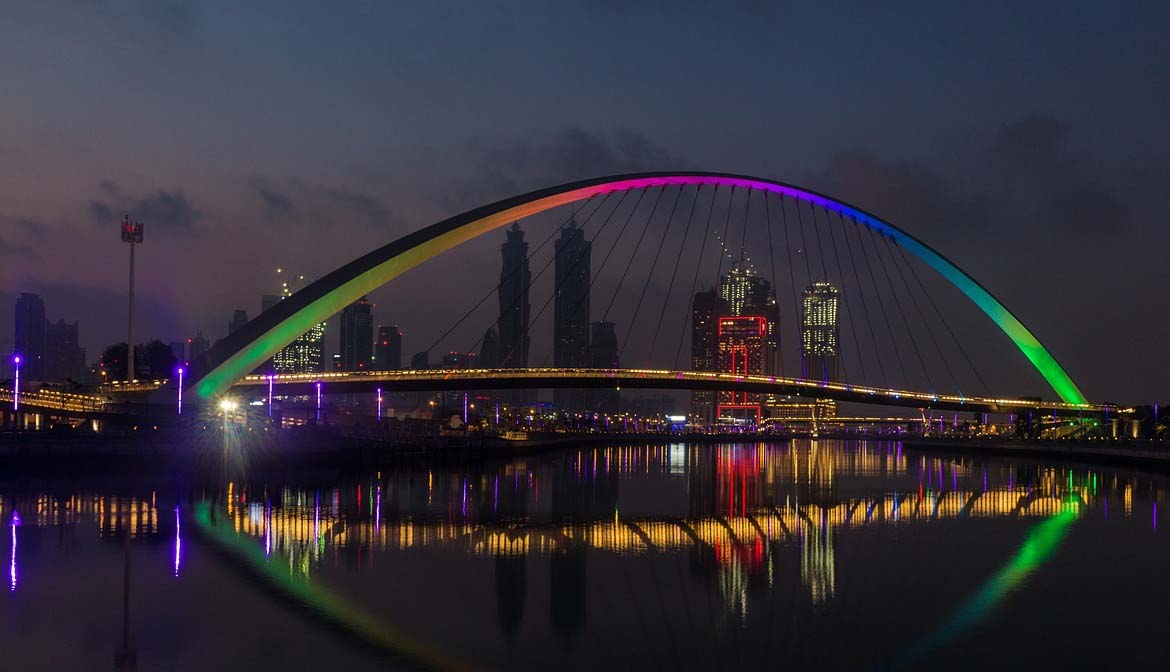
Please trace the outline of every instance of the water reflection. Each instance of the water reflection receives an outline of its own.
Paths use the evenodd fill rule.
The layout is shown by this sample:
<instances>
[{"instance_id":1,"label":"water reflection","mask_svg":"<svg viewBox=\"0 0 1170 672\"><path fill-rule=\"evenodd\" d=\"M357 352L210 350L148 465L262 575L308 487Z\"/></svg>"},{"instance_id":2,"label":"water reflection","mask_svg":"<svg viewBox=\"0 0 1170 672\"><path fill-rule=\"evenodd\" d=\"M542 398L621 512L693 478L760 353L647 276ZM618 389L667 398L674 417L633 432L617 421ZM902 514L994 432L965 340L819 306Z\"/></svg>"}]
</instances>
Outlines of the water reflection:
<instances>
[{"instance_id":1,"label":"water reflection","mask_svg":"<svg viewBox=\"0 0 1170 672\"><path fill-rule=\"evenodd\" d=\"M10 520L10 590L44 596L51 588L47 572L82 572L62 545L57 552L43 542L42 530L91 529L96 539L119 540L123 556L123 628L116 648L120 661L134 660L129 585L151 580L150 553L130 570L131 544L166 548L158 563L172 583L206 582L211 567L256 590L237 598L260 604L278 596L280 608L327 625L337 647L362 644L356 665L365 663L370 649L432 666L619 665L723 666L730 654L761 664L778 649L794 664L813 664L833 650L834 633L849 623L899 616L897 635L854 632L858 645L834 653L854 667L908 663L941 654L975 622L1011 614L1012 595L1044 572L1043 561L1056 556L1074 522L1092 544L1107 524L1154 532L1165 484L1156 476L1006 461L943 458L908 453L897 444L820 441L787 445L603 446L511 461L390 466L350 476L307 475L194 489L133 483L113 493L12 490L0 496L0 513ZM17 584L17 560L41 575ZM1109 521L1109 508L1120 500L1123 516ZM36 553L26 556L26 535ZM217 585L196 586L213 594Z\"/></svg>"}]
</instances>

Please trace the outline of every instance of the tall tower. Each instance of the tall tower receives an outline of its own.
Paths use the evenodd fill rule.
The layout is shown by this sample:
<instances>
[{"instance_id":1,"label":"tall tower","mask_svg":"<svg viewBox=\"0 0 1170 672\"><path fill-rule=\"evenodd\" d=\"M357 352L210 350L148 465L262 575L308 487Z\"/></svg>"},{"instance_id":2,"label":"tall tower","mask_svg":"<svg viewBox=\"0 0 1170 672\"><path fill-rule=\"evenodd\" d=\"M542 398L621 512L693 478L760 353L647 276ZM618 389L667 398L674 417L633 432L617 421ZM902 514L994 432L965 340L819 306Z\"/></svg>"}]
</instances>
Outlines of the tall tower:
<instances>
[{"instance_id":1,"label":"tall tower","mask_svg":"<svg viewBox=\"0 0 1170 672\"><path fill-rule=\"evenodd\" d=\"M524 241L524 233L516 222L507 233L507 240L501 247L502 266L498 293L500 308L498 324L500 349L499 366L503 368L526 368L528 364L529 344L529 321L530 311L529 296L530 274L527 256L529 244Z\"/></svg>"},{"instance_id":2,"label":"tall tower","mask_svg":"<svg viewBox=\"0 0 1170 672\"><path fill-rule=\"evenodd\" d=\"M271 361L271 365L264 365L262 373L272 371L278 373L301 373L320 372L325 370L325 344L326 322L321 322L313 326L275 354ZM266 311L295 292L288 281L282 281L281 291L279 295L266 294L261 297L261 312ZM284 278L283 269L277 268L277 274ZM296 279L303 284L305 276L301 275ZM189 356L193 359L197 356L192 352Z\"/></svg>"},{"instance_id":3,"label":"tall tower","mask_svg":"<svg viewBox=\"0 0 1170 672\"><path fill-rule=\"evenodd\" d=\"M554 331L553 359L555 367L568 368L588 366L590 358L589 349L590 284L591 242L585 239L584 230L571 218L555 244ZM554 404L561 409L579 410L585 400L576 390L554 389Z\"/></svg>"},{"instance_id":4,"label":"tall tower","mask_svg":"<svg viewBox=\"0 0 1170 672\"><path fill-rule=\"evenodd\" d=\"M39 295L31 293L21 293L15 304L14 341L14 353L20 355L23 361L22 372L26 380L39 380L44 378L45 371L46 339L46 322L44 302Z\"/></svg>"},{"instance_id":5,"label":"tall tower","mask_svg":"<svg viewBox=\"0 0 1170 672\"><path fill-rule=\"evenodd\" d=\"M774 375L777 370L778 305L770 284L750 269L740 264L730 270L721 280L718 292L722 310L714 321L715 337L715 370L742 375ZM761 420L763 413L763 397L759 394L720 392L716 395L715 414L717 419L723 417L742 420Z\"/></svg>"},{"instance_id":6,"label":"tall tower","mask_svg":"<svg viewBox=\"0 0 1170 672\"><path fill-rule=\"evenodd\" d=\"M694 294L692 306L691 337L692 350L691 355L691 371L716 371L716 322L721 311L721 301L716 291L712 289ZM692 393L691 412L693 420L700 423L708 423L713 420L715 393L707 391L696 391Z\"/></svg>"},{"instance_id":7,"label":"tall tower","mask_svg":"<svg viewBox=\"0 0 1170 672\"><path fill-rule=\"evenodd\" d=\"M391 326L379 326L375 353L376 369L381 370L397 370L401 368L402 333L396 324Z\"/></svg>"},{"instance_id":8,"label":"tall tower","mask_svg":"<svg viewBox=\"0 0 1170 672\"><path fill-rule=\"evenodd\" d=\"M614 323L607 321L597 321L591 323L591 342L589 350L589 367L599 369L614 369L619 368L619 346ZM619 398L620 392L615 388L595 389L586 394L591 411L608 414L617 414L619 407Z\"/></svg>"},{"instance_id":9,"label":"tall tower","mask_svg":"<svg viewBox=\"0 0 1170 672\"><path fill-rule=\"evenodd\" d=\"M358 371L371 369L372 362L374 333L372 310L373 304L369 303L365 296L344 308L340 315L340 330L342 365L343 371Z\"/></svg>"},{"instance_id":10,"label":"tall tower","mask_svg":"<svg viewBox=\"0 0 1170 672\"><path fill-rule=\"evenodd\" d=\"M839 333L838 328L838 289L829 282L816 282L803 291L801 329L802 377L820 381L838 381L838 374Z\"/></svg>"}]
</instances>

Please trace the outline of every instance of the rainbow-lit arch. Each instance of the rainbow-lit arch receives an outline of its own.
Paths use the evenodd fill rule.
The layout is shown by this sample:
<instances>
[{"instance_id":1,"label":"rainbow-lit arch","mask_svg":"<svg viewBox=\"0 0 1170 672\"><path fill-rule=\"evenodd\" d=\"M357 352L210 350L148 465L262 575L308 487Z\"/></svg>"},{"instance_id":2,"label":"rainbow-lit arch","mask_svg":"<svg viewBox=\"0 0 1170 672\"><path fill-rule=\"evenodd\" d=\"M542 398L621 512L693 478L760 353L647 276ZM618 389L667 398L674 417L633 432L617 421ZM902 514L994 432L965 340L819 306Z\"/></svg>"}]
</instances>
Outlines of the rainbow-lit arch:
<instances>
[{"instance_id":1,"label":"rainbow-lit arch","mask_svg":"<svg viewBox=\"0 0 1170 672\"><path fill-rule=\"evenodd\" d=\"M471 239L515 221L558 207L612 191L676 185L717 185L773 192L824 207L880 232L936 270L974 302L1011 339L1065 403L1087 403L1086 398L1055 359L1018 318L979 283L939 253L906 232L865 211L819 193L771 180L731 174L704 172L662 172L601 177L569 183L516 196L460 214L395 240L333 271L257 317L212 348L195 366L194 389L199 398L214 398L318 322L322 322L356 300L429 259Z\"/></svg>"}]
</instances>

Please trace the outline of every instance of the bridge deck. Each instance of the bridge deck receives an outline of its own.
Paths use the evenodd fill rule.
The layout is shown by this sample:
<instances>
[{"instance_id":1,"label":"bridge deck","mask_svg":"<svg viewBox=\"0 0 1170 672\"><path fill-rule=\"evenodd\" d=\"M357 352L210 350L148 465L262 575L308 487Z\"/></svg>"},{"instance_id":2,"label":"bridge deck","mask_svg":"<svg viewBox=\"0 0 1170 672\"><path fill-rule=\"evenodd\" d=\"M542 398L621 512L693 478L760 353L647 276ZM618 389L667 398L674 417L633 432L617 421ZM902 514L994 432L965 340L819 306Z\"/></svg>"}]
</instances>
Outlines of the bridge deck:
<instances>
[{"instance_id":1,"label":"bridge deck","mask_svg":"<svg viewBox=\"0 0 1170 672\"><path fill-rule=\"evenodd\" d=\"M371 392L380 387L387 391L423 391L546 388L660 389L726 391L787 395L882 405L972 412L1015 413L1030 411L1067 416L1102 416L1122 410L1112 405L1083 404L1003 398L968 397L773 376L745 376L713 372L630 369L532 368L528 369L444 369L283 374L271 376L272 384L283 394L314 394L318 382L322 383L327 394L364 391ZM270 376L250 375L238 381L234 387L245 389L267 388Z\"/></svg>"}]
</instances>

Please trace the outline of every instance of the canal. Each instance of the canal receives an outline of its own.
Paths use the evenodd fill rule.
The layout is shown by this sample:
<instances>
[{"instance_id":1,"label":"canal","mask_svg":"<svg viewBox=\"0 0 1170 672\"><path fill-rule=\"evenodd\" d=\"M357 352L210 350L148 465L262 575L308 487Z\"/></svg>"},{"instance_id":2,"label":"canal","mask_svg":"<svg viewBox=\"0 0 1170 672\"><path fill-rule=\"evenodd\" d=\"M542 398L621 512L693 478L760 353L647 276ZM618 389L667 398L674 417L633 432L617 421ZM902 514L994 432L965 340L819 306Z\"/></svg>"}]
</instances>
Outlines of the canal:
<instances>
[{"instance_id":1,"label":"canal","mask_svg":"<svg viewBox=\"0 0 1170 672\"><path fill-rule=\"evenodd\" d=\"M1168 481L1161 475L1130 469L1030 460L914 452L897 443L799 440L775 444L588 446L511 460L398 462L360 470L314 470L254 473L224 481L181 473L0 473L0 556L7 567L0 596L0 668L21 670L552 669L1080 669L1093 660L1106 667L1163 666L1170 658L1170 582L1166 582Z\"/></svg>"}]
</instances>

